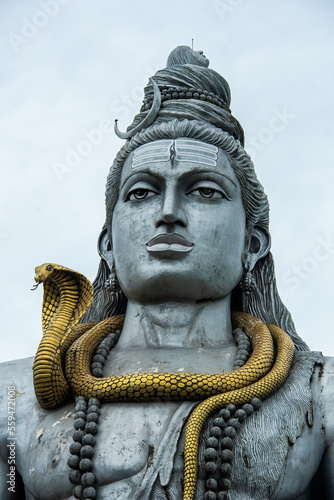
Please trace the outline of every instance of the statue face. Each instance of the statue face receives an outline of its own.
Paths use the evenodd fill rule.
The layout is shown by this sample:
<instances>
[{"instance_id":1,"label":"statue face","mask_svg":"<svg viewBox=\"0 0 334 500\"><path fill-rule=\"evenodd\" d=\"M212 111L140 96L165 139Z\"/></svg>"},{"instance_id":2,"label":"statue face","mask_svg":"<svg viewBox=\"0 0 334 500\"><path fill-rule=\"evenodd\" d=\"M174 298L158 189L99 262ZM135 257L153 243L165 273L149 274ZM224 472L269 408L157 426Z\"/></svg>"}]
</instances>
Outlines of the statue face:
<instances>
[{"instance_id":1,"label":"statue face","mask_svg":"<svg viewBox=\"0 0 334 500\"><path fill-rule=\"evenodd\" d=\"M128 299L141 303L168 301L195 301L209 299L219 299L228 295L238 283L243 272L242 257L244 252L246 219L241 196L240 186L226 153L219 149L193 139L158 140L139 148L129 156L124 165L121 178L120 194L114 210L112 226L113 248L117 275L121 286Z\"/></svg>"}]
</instances>

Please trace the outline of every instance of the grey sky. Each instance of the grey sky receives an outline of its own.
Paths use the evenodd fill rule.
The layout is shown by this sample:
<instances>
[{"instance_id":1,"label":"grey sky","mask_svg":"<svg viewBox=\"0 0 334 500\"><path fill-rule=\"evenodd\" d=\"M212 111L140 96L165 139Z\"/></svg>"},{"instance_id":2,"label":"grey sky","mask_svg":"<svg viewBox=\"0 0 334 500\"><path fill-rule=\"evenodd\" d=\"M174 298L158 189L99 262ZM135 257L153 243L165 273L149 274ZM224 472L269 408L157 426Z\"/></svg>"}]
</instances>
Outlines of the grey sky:
<instances>
[{"instance_id":1,"label":"grey sky","mask_svg":"<svg viewBox=\"0 0 334 500\"><path fill-rule=\"evenodd\" d=\"M334 274L334 200L332 195L334 183L333 109L334 9L332 1L204 0L137 1L39 0L3 0L0 7L1 61L1 210L0 229L2 322L1 331L2 349L0 361L34 355L41 336L42 288L32 294L34 267L44 262L56 262L78 270L93 281L98 265L96 241L104 219L104 185L109 166L122 143L112 132L110 123L119 118L119 127L124 130L140 107L143 86L157 69L164 67L169 52L178 45L190 45L194 37L194 49L202 49L210 61L210 66L226 78L232 90L232 111L245 130L246 148L252 154L258 175L266 190L271 204L272 247L277 269L278 287L295 321L298 333L315 350L334 355L331 327Z\"/></svg>"}]
</instances>

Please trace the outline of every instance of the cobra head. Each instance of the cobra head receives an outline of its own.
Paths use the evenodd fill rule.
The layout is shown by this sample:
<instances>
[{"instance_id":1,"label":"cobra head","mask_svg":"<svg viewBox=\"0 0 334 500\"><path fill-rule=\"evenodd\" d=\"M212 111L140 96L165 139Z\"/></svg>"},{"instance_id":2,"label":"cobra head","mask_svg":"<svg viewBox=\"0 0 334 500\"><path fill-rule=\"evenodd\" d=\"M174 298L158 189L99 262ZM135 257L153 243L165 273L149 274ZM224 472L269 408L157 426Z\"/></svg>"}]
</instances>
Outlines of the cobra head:
<instances>
[{"instance_id":1,"label":"cobra head","mask_svg":"<svg viewBox=\"0 0 334 500\"><path fill-rule=\"evenodd\" d=\"M36 273L34 278L36 282L36 283L31 290L36 290L39 285L47 280L52 272L56 264L46 263L35 268L35 273Z\"/></svg>"}]
</instances>

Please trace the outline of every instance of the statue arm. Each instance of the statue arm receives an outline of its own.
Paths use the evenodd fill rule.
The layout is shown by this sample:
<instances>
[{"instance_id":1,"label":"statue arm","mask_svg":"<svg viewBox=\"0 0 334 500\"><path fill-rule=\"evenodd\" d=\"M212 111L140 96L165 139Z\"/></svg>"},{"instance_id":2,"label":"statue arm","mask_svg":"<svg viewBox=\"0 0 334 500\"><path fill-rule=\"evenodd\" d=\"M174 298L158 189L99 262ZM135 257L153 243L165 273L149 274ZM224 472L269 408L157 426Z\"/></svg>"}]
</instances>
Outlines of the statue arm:
<instances>
[{"instance_id":1,"label":"statue arm","mask_svg":"<svg viewBox=\"0 0 334 500\"><path fill-rule=\"evenodd\" d=\"M325 498L334 498L334 444L332 444L326 451L323 458L321 466L321 477L324 487L324 492L326 496Z\"/></svg>"},{"instance_id":2,"label":"statue arm","mask_svg":"<svg viewBox=\"0 0 334 500\"><path fill-rule=\"evenodd\" d=\"M10 476L10 467L9 460L10 462L8 443L9 445L7 424L8 420L7 400L6 396L7 390L7 384L1 384L0 389L1 393L0 400L0 420L1 424L0 429L0 496L1 500L22 500L22 484L20 476L19 476L16 467L14 475ZM10 481L14 479L11 484Z\"/></svg>"},{"instance_id":3,"label":"statue arm","mask_svg":"<svg viewBox=\"0 0 334 500\"><path fill-rule=\"evenodd\" d=\"M334 358L325 358L323 374L321 375L322 381L322 410L323 414L326 443L326 450L322 460L320 474L321 480L324 487L326 498L334 498L334 423L333 419L334 405Z\"/></svg>"},{"instance_id":4,"label":"statue arm","mask_svg":"<svg viewBox=\"0 0 334 500\"><path fill-rule=\"evenodd\" d=\"M22 478L18 470L18 460L21 453L21 446L25 439L25 432L22 426L22 415L24 422L26 416L29 412L31 405L30 399L34 397L32 390L31 372L32 358L29 358L0 364L0 500L22 500L26 498ZM24 393L27 397L21 405L21 398Z\"/></svg>"},{"instance_id":5,"label":"statue arm","mask_svg":"<svg viewBox=\"0 0 334 500\"><path fill-rule=\"evenodd\" d=\"M17 496L8 490L9 484L7 484L9 469L8 461L7 456L7 424L8 420L7 399L7 379L5 379L3 375L5 364L1 364L0 367L1 382L0 387L0 498L4 500L8 500L10 499L15 500Z\"/></svg>"}]
</instances>

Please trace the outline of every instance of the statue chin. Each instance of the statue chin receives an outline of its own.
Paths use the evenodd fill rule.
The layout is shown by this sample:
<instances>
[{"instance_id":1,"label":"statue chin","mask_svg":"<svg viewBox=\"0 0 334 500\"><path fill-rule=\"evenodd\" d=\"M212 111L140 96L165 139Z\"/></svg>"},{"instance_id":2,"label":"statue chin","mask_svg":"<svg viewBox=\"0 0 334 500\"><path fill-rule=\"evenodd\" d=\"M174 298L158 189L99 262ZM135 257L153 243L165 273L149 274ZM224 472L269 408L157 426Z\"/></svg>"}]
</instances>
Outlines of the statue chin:
<instances>
[{"instance_id":1,"label":"statue chin","mask_svg":"<svg viewBox=\"0 0 334 500\"><path fill-rule=\"evenodd\" d=\"M222 300L230 296L232 291L239 281L234 282L232 287L230 283L223 285L215 286L215 283L209 283L207 279L201 279L197 276L191 277L189 273L183 274L181 272L177 274L168 272L168 270L164 272L160 272L155 276L151 274L145 279L137 279L125 282L121 279L119 280L121 288L128 299L128 300L142 304L173 302L187 302L191 303Z\"/></svg>"}]
</instances>

